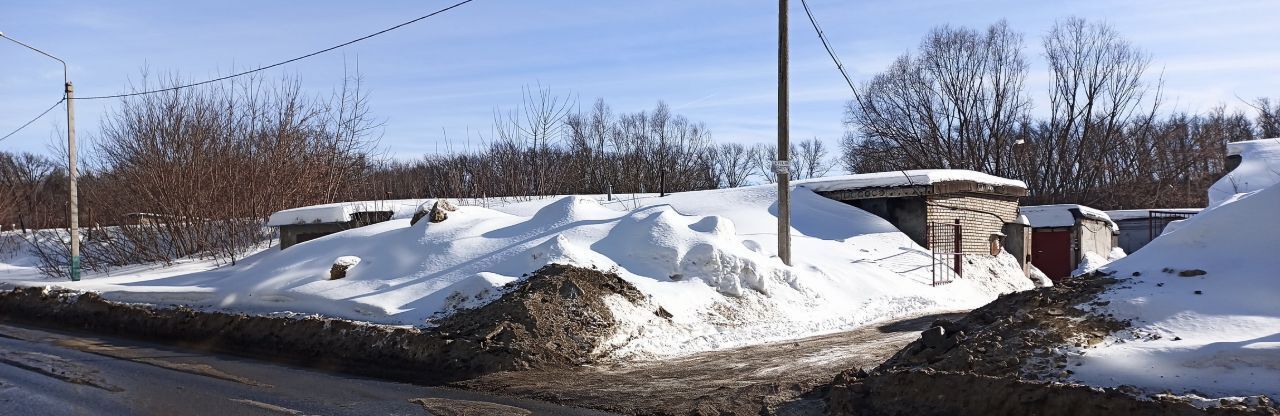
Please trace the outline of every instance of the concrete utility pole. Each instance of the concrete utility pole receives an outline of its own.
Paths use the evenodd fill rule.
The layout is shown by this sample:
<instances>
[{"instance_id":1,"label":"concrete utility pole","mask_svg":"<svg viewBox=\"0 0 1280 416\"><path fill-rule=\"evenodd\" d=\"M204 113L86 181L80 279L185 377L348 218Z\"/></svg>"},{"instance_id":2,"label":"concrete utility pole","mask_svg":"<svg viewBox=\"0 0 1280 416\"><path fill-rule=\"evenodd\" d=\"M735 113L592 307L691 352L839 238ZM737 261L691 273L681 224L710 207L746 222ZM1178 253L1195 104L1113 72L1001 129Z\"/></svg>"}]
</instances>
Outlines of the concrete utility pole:
<instances>
[{"instance_id":1,"label":"concrete utility pole","mask_svg":"<svg viewBox=\"0 0 1280 416\"><path fill-rule=\"evenodd\" d=\"M73 84L69 81L65 81L65 94L67 118L68 152L69 209L70 229L70 280L79 282L81 273L80 256L80 246L78 212L77 163L77 155L74 116Z\"/></svg>"},{"instance_id":2,"label":"concrete utility pole","mask_svg":"<svg viewBox=\"0 0 1280 416\"><path fill-rule=\"evenodd\" d=\"M788 0L779 0L779 16L778 29L779 33L778 52L778 131L777 159L774 166L777 177L778 191L778 250L779 256L786 265L792 265L791 252L789 194L789 112L788 71Z\"/></svg>"},{"instance_id":3,"label":"concrete utility pole","mask_svg":"<svg viewBox=\"0 0 1280 416\"><path fill-rule=\"evenodd\" d=\"M44 51L7 36L0 31L0 38L4 38L43 55L58 61L63 66L64 76L64 101L66 102L68 138L68 154L69 206L70 254L69 264L70 270L69 275L72 281L79 281L81 273L80 263L79 246L80 241L78 229L78 200L77 185L76 144L74 122L73 89L72 83L68 79L68 74L66 62Z\"/></svg>"}]
</instances>

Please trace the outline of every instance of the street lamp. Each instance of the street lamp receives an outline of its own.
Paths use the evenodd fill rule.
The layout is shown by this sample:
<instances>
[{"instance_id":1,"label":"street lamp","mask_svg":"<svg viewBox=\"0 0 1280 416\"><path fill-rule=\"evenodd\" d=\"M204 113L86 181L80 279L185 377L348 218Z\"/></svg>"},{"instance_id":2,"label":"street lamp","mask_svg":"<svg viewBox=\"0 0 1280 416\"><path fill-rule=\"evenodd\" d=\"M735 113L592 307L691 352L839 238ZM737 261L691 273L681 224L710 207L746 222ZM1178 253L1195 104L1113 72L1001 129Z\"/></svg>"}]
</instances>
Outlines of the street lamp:
<instances>
[{"instance_id":1,"label":"street lamp","mask_svg":"<svg viewBox=\"0 0 1280 416\"><path fill-rule=\"evenodd\" d=\"M69 201L70 257L70 277L72 281L79 281L81 272L79 247L80 243L78 227L78 201L77 182L76 143L74 122L73 85L68 79L68 74L66 62L44 51L7 36L0 31L0 37L8 40L58 61L63 66L64 78L64 100L66 104L67 122Z\"/></svg>"}]
</instances>

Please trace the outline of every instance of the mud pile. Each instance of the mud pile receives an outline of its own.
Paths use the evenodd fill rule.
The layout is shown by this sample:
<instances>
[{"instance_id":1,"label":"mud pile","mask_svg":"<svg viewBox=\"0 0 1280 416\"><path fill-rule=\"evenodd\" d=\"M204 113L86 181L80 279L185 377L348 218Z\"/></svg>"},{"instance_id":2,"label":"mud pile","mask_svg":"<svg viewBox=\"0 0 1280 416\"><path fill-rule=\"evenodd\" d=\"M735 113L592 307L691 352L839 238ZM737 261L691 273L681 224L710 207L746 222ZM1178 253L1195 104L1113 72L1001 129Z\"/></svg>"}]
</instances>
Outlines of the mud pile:
<instances>
[{"instance_id":1,"label":"mud pile","mask_svg":"<svg viewBox=\"0 0 1280 416\"><path fill-rule=\"evenodd\" d=\"M258 316L193 310L189 308L164 308L107 301L97 294L39 288L22 288L0 293L0 317L47 325L69 327L113 334L145 338L338 370L433 383L456 381L498 371L567 366L590 362L608 352L602 346L615 329L617 322L604 302L605 297L616 296L639 305L648 305L641 293L616 275L569 266L551 265L506 288L500 299L479 308L459 311L427 329L383 326L314 316L300 317Z\"/></svg>"},{"instance_id":2,"label":"mud pile","mask_svg":"<svg viewBox=\"0 0 1280 416\"><path fill-rule=\"evenodd\" d=\"M647 304L644 294L615 274L571 266L548 265L529 278L519 282L500 298L482 307L458 312L441 321L434 334L442 344L438 350L443 355L432 359L450 362L467 362L480 373L545 367L574 366L593 362L608 352L604 341L615 333L617 321L604 301L607 297L618 296L637 305ZM659 317L666 312L650 306Z\"/></svg>"},{"instance_id":3,"label":"mud pile","mask_svg":"<svg viewBox=\"0 0 1280 416\"><path fill-rule=\"evenodd\" d=\"M1231 405L1204 410L1174 396L1138 397L1124 388L1097 388L1064 382L1072 373L1063 347L1086 347L1102 341L1108 334L1131 326L1127 322L1086 312L1076 306L1096 302L1098 294L1118 281L1102 274L1093 274L1036 290L1006 295L956 321L938 320L917 339L870 372L858 368L838 375L829 389L828 410L833 415L943 415L966 414L997 415L1101 415L1120 414L1143 415L1278 415L1277 407L1264 400L1254 405Z\"/></svg>"}]
</instances>

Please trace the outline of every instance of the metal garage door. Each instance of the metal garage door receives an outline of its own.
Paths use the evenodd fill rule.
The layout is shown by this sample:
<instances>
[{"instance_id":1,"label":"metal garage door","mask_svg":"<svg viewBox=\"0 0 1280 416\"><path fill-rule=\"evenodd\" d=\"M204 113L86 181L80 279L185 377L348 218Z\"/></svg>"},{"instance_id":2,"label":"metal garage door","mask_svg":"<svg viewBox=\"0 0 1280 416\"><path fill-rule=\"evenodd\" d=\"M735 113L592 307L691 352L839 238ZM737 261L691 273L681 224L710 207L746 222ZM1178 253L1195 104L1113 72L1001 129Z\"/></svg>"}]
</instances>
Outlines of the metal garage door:
<instances>
[{"instance_id":1,"label":"metal garage door","mask_svg":"<svg viewBox=\"0 0 1280 416\"><path fill-rule=\"evenodd\" d=\"M1032 237L1032 263L1054 281L1069 277L1072 270L1071 259L1072 255L1071 232L1070 228L1056 231L1044 230L1034 230Z\"/></svg>"}]
</instances>

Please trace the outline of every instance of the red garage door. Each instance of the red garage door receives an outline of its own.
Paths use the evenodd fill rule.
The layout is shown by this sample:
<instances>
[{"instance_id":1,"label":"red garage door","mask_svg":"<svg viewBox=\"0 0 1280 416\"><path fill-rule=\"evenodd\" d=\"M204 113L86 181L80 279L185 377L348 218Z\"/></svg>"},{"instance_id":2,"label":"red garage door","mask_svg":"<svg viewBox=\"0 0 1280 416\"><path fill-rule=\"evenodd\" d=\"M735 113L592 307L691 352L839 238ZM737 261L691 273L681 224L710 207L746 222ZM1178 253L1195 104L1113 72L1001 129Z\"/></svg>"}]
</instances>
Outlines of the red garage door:
<instances>
[{"instance_id":1,"label":"red garage door","mask_svg":"<svg viewBox=\"0 0 1280 416\"><path fill-rule=\"evenodd\" d=\"M1059 231L1039 230L1034 231L1032 235L1032 255L1031 262L1049 277L1055 281L1069 277L1072 270L1071 263L1072 250L1071 245L1071 232L1068 228Z\"/></svg>"}]
</instances>

